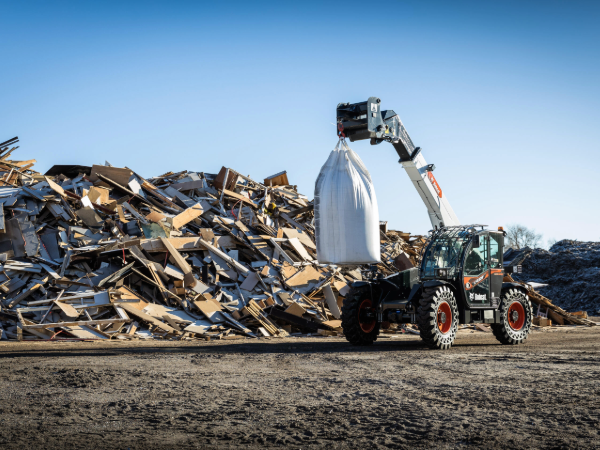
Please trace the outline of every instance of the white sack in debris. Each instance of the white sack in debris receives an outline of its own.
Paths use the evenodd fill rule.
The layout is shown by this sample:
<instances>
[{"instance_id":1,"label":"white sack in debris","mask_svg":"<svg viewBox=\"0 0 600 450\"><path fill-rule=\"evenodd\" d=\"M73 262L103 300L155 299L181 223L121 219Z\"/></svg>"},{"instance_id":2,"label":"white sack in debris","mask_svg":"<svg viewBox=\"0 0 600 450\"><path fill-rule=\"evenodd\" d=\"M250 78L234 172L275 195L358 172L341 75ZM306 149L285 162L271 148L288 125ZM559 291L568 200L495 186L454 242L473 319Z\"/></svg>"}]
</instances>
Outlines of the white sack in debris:
<instances>
[{"instance_id":1,"label":"white sack in debris","mask_svg":"<svg viewBox=\"0 0 600 450\"><path fill-rule=\"evenodd\" d=\"M380 232L378 207L374 188L368 171L357 154L349 148L344 139L340 140L322 168L315 184L315 219L317 255L319 263L344 264L363 264L380 262Z\"/></svg>"}]
</instances>

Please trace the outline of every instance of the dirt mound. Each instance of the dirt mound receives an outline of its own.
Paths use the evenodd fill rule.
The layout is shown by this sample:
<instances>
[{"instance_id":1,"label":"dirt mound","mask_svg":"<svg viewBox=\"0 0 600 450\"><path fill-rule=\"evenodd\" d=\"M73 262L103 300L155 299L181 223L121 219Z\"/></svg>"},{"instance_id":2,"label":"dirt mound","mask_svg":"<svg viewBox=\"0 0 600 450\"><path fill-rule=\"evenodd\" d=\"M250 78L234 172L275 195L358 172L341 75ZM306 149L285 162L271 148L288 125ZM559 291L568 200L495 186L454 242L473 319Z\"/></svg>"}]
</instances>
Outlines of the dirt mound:
<instances>
[{"instance_id":1,"label":"dirt mound","mask_svg":"<svg viewBox=\"0 0 600 450\"><path fill-rule=\"evenodd\" d=\"M584 242L569 240L561 240L555 244L548 250L538 249L532 250L522 263L523 274L514 274L514 278L524 281L548 284L549 286L537 289L543 295L551 299L555 305L559 306L568 311L574 311L583 310L593 314L600 310L600 242Z\"/></svg>"}]
</instances>

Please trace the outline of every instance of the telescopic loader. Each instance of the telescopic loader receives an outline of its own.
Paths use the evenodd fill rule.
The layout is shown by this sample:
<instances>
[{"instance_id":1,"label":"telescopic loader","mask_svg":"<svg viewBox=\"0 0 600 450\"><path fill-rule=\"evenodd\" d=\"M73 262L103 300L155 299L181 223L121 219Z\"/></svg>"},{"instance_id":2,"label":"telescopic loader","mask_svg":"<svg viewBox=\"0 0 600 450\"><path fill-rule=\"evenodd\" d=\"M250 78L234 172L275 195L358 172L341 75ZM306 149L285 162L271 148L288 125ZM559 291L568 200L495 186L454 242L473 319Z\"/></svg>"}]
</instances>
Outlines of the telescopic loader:
<instances>
[{"instance_id":1,"label":"telescopic loader","mask_svg":"<svg viewBox=\"0 0 600 450\"><path fill-rule=\"evenodd\" d=\"M458 324L489 323L496 338L503 344L522 344L529 334L533 318L532 307L525 288L520 284L504 281L505 274L520 271L520 267L503 267L503 260L505 232L500 228L496 231L486 230L484 225L461 225L433 174L435 166L426 162L420 148L414 145L397 114L391 110L382 111L380 98L370 97L365 103L340 103L337 108L338 136L351 141L370 139L371 146L385 141L391 143L400 158L399 162L406 171L426 206L433 227L429 241L424 249L420 267L413 267L392 275L353 283L342 308L342 326L347 340L354 345L370 345L376 340L381 327L389 327L390 323L417 324L423 341L430 347L436 349L449 349L455 340Z\"/></svg>"}]
</instances>

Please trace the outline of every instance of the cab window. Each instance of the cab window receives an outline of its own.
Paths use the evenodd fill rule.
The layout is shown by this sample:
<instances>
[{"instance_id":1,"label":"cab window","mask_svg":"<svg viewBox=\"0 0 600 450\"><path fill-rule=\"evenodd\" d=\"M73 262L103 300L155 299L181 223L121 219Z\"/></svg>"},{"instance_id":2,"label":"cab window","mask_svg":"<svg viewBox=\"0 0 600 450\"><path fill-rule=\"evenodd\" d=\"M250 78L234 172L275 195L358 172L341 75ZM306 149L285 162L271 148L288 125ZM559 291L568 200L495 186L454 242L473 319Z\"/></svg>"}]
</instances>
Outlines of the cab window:
<instances>
[{"instance_id":1,"label":"cab window","mask_svg":"<svg viewBox=\"0 0 600 450\"><path fill-rule=\"evenodd\" d=\"M480 246L476 248L472 247L465 261L465 268L464 270L466 275L478 275L489 269L488 260L489 262L489 241L487 236L480 236Z\"/></svg>"},{"instance_id":2,"label":"cab window","mask_svg":"<svg viewBox=\"0 0 600 450\"><path fill-rule=\"evenodd\" d=\"M500 252L500 236L495 235L492 233L490 233L490 264L492 269L497 268L502 268L502 256Z\"/></svg>"}]
</instances>

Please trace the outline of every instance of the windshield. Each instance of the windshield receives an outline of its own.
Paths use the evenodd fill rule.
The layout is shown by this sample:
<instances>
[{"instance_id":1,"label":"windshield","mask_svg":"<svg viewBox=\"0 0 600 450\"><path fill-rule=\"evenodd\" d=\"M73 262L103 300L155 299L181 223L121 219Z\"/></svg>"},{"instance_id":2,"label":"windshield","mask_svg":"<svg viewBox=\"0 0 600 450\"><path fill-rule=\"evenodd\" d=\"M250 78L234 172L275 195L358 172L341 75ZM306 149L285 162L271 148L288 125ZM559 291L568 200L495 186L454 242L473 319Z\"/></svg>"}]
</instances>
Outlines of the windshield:
<instances>
[{"instance_id":1,"label":"windshield","mask_svg":"<svg viewBox=\"0 0 600 450\"><path fill-rule=\"evenodd\" d=\"M456 267L460 262L460 258L464 245L469 241L470 237L469 233L464 230L458 229L451 229L436 236L426 251L423 258L422 273L421 277L434 277L435 273L434 269L439 268L445 268L449 269L449 276L454 276L456 271Z\"/></svg>"}]
</instances>

